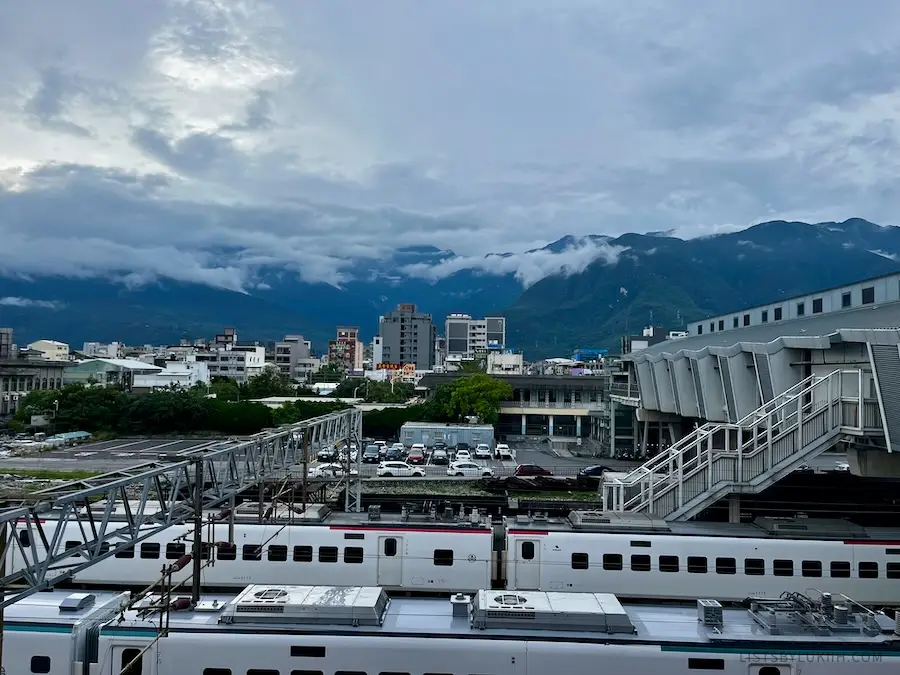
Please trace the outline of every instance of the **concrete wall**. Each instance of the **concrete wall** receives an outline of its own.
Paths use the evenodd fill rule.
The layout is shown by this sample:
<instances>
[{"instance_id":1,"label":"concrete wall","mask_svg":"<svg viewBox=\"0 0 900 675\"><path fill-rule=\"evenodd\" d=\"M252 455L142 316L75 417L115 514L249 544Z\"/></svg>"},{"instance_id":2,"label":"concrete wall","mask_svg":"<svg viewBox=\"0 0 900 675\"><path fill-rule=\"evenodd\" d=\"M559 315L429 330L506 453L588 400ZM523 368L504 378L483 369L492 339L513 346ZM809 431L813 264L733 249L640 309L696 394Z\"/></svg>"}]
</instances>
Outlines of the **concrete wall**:
<instances>
[{"instance_id":1,"label":"concrete wall","mask_svg":"<svg viewBox=\"0 0 900 675\"><path fill-rule=\"evenodd\" d=\"M699 407L697 401L697 394L692 374L689 367L689 360L686 358L677 358L670 367L675 377L681 411L680 414L685 417L692 417L696 418L700 417Z\"/></svg>"}]
</instances>

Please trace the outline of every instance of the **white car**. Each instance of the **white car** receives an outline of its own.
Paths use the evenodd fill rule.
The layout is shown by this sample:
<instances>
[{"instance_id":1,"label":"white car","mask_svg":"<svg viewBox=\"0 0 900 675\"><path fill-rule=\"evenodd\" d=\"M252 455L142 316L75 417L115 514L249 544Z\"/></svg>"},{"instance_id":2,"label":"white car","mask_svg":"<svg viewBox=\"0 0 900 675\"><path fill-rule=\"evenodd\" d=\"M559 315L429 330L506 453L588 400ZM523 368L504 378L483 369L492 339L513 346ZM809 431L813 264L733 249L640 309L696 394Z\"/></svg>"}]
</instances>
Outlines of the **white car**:
<instances>
[{"instance_id":1,"label":"white car","mask_svg":"<svg viewBox=\"0 0 900 675\"><path fill-rule=\"evenodd\" d=\"M454 463L466 461L466 462L471 461L471 456L468 450L459 450L455 452Z\"/></svg>"},{"instance_id":2,"label":"white car","mask_svg":"<svg viewBox=\"0 0 900 675\"><path fill-rule=\"evenodd\" d=\"M849 463L840 461L835 461L835 471L848 472L850 471Z\"/></svg>"},{"instance_id":3,"label":"white car","mask_svg":"<svg viewBox=\"0 0 900 675\"><path fill-rule=\"evenodd\" d=\"M421 467L413 466L405 462L393 461L389 461L380 463L376 470L376 475L380 477L425 477L425 470Z\"/></svg>"},{"instance_id":4,"label":"white car","mask_svg":"<svg viewBox=\"0 0 900 675\"><path fill-rule=\"evenodd\" d=\"M308 476L312 478L326 478L343 476L346 473L344 468L341 464L333 463L326 463L322 464L318 464L308 469ZM354 469L351 469L351 475L357 475L358 472Z\"/></svg>"},{"instance_id":5,"label":"white car","mask_svg":"<svg viewBox=\"0 0 900 675\"><path fill-rule=\"evenodd\" d=\"M489 445L481 443L483 444L477 444L474 451L476 459L490 459L492 455L491 450Z\"/></svg>"},{"instance_id":6,"label":"white car","mask_svg":"<svg viewBox=\"0 0 900 675\"><path fill-rule=\"evenodd\" d=\"M480 465L470 461L456 461L450 465L447 471L447 476L464 477L491 477L495 474L492 469L488 467Z\"/></svg>"},{"instance_id":7,"label":"white car","mask_svg":"<svg viewBox=\"0 0 900 675\"><path fill-rule=\"evenodd\" d=\"M506 460L504 459L512 460L513 458L512 452L508 445L504 443L498 443L496 447L496 451L497 457L501 460Z\"/></svg>"}]
</instances>

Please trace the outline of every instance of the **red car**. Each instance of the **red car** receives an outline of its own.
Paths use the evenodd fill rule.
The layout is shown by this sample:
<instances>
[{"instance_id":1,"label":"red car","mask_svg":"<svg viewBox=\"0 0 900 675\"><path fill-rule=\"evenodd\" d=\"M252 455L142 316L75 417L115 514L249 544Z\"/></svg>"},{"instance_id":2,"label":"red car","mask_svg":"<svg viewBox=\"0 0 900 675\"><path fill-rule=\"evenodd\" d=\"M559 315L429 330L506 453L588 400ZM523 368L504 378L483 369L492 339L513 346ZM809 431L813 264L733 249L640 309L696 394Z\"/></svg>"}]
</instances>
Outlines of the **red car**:
<instances>
[{"instance_id":1,"label":"red car","mask_svg":"<svg viewBox=\"0 0 900 675\"><path fill-rule=\"evenodd\" d=\"M516 467L514 476L551 476L553 475L551 471L534 464L521 464Z\"/></svg>"},{"instance_id":2,"label":"red car","mask_svg":"<svg viewBox=\"0 0 900 675\"><path fill-rule=\"evenodd\" d=\"M419 450L411 450L407 456L406 461L410 464L424 464L425 460L425 457L423 452Z\"/></svg>"}]
</instances>

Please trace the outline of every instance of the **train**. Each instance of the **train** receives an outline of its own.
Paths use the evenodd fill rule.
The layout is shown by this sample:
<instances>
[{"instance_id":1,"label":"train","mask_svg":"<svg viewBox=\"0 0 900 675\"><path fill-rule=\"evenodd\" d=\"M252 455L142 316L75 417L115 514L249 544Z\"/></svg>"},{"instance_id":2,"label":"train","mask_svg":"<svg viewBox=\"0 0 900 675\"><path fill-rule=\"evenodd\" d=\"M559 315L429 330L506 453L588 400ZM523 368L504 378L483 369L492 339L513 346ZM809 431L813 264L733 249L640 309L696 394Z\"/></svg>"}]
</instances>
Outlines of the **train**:
<instances>
[{"instance_id":1,"label":"train","mask_svg":"<svg viewBox=\"0 0 900 675\"><path fill-rule=\"evenodd\" d=\"M640 515L573 511L567 517L523 516L495 520L478 513L389 516L334 512L320 506L307 509L305 520L266 523L242 522L205 524L202 533L201 587L210 590L233 590L251 583L380 586L391 592L438 593L470 592L482 588L576 592L613 592L624 598L679 601L706 594L728 603L788 590L802 592L812 585L831 592L848 594L869 605L900 606L900 531L890 528L863 528L842 520L760 518L748 524L666 522ZM66 585L83 588L142 589L162 579L164 570L192 551L193 525L172 525L77 572ZM41 539L25 528L16 531L22 548L8 547L7 570L21 570L26 556L42 555ZM67 549L85 545L81 527L68 521L60 538ZM174 584L187 583L194 569L190 564L169 577ZM48 518L42 526L48 542L59 523Z\"/></svg>"},{"instance_id":2,"label":"train","mask_svg":"<svg viewBox=\"0 0 900 675\"><path fill-rule=\"evenodd\" d=\"M695 599L694 606L629 605L613 594L486 590L443 598L391 597L383 588L253 584L231 594L191 596L48 592L36 594L7 607L3 635L5 672L92 675L467 675L543 675L557 671L577 675L608 673L692 675L702 671L730 675L842 675L895 675L900 667L900 619L858 605L852 598L809 592L755 600L747 609L731 609L705 596Z\"/></svg>"}]
</instances>

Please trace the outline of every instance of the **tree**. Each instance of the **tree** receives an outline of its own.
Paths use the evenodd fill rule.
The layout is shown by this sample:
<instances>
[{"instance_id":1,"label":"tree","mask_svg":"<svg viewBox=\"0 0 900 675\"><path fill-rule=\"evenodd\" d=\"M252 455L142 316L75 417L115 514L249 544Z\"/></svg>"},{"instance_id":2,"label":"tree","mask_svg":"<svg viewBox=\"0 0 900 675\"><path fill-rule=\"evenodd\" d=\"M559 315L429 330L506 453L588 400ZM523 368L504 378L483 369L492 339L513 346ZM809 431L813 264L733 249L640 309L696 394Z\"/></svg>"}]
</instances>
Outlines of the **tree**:
<instances>
[{"instance_id":1,"label":"tree","mask_svg":"<svg viewBox=\"0 0 900 675\"><path fill-rule=\"evenodd\" d=\"M246 397L250 399L257 399L278 396L292 396L296 395L296 389L290 377L282 373L277 368L269 366L263 369L261 373L249 379L246 386Z\"/></svg>"},{"instance_id":2,"label":"tree","mask_svg":"<svg viewBox=\"0 0 900 675\"><path fill-rule=\"evenodd\" d=\"M485 373L487 369L487 361L486 356L480 356L470 360L466 360L460 362L456 372L467 374Z\"/></svg>"},{"instance_id":3,"label":"tree","mask_svg":"<svg viewBox=\"0 0 900 675\"><path fill-rule=\"evenodd\" d=\"M501 402L512 397L512 387L504 381L479 373L456 379L449 386L449 400L445 405L445 410L448 416L455 420L461 420L465 417L475 415L485 423L493 424L498 421Z\"/></svg>"}]
</instances>

